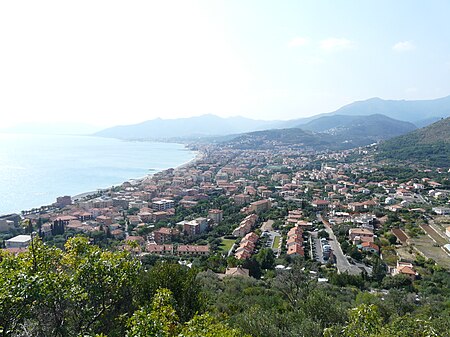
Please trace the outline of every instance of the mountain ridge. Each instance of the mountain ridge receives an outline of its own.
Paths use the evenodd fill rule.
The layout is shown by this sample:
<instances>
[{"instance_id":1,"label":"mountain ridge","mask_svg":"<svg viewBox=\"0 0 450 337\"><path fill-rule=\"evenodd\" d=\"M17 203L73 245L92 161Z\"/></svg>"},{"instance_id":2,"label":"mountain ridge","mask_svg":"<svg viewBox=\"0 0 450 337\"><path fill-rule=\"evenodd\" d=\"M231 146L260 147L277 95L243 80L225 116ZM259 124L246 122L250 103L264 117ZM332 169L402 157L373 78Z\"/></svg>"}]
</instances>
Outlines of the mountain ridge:
<instances>
[{"instance_id":1,"label":"mountain ridge","mask_svg":"<svg viewBox=\"0 0 450 337\"><path fill-rule=\"evenodd\" d=\"M378 158L385 159L405 161L413 163L425 163L432 166L450 167L450 116L428 126L394 138L381 143L379 146Z\"/></svg>"},{"instance_id":2,"label":"mountain ridge","mask_svg":"<svg viewBox=\"0 0 450 337\"><path fill-rule=\"evenodd\" d=\"M309 117L284 121L275 120L269 121L252 119L240 116L224 118L210 114L200 116L174 119L163 119L159 118L145 121L137 124L116 126L94 133L95 136L129 139L141 139L164 140L174 138L194 138L237 134L272 129L281 129L297 127L301 127L320 118L335 116L351 116L356 117L378 115L382 115L393 120L398 120L397 124L401 130L411 131L411 125L403 124L398 122L416 123L420 126L425 126L439 118L450 116L450 96L430 100L416 100L412 101L400 100L384 100L380 98L372 98L362 101L357 101L344 106L332 112ZM384 133L384 128L377 128ZM392 134L395 136L402 133Z\"/></svg>"}]
</instances>

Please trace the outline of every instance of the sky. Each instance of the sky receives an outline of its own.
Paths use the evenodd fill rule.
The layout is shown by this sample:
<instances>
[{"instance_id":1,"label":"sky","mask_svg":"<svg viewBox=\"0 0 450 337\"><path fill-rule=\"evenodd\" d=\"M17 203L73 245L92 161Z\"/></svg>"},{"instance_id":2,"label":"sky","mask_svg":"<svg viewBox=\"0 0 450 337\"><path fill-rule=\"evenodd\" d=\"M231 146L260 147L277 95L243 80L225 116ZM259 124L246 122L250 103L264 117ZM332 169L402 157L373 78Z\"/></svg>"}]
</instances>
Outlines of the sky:
<instances>
[{"instance_id":1,"label":"sky","mask_svg":"<svg viewBox=\"0 0 450 337\"><path fill-rule=\"evenodd\" d=\"M299 118L332 111L350 102L376 97L387 99L432 99L450 95L450 1L392 0L363 1L357 0L327 1L223 0L191 1L187 0L77 1L18 0L0 2L0 128L22 123L79 122L104 127L122 124L131 124L155 118L178 118L212 113L224 117L237 115L266 120Z\"/></svg>"}]
</instances>

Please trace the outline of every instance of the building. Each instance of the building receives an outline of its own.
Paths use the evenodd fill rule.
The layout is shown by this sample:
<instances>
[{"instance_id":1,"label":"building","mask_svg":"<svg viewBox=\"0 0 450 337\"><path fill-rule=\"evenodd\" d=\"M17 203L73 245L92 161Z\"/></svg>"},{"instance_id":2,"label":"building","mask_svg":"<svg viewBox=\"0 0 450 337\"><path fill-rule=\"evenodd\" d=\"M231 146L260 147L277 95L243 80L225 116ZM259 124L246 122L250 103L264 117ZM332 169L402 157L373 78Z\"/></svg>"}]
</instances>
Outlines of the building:
<instances>
[{"instance_id":1,"label":"building","mask_svg":"<svg viewBox=\"0 0 450 337\"><path fill-rule=\"evenodd\" d=\"M436 214L441 215L450 215L450 208L442 207L435 207L432 209Z\"/></svg>"},{"instance_id":2,"label":"building","mask_svg":"<svg viewBox=\"0 0 450 337\"><path fill-rule=\"evenodd\" d=\"M237 206L238 205L242 205L246 204L250 202L251 198L249 195L245 194L237 194L239 195L235 195L233 198Z\"/></svg>"},{"instance_id":3,"label":"building","mask_svg":"<svg viewBox=\"0 0 450 337\"><path fill-rule=\"evenodd\" d=\"M236 249L235 254L236 259L240 260L244 260L250 258L254 252L256 244L259 238L259 236L253 232L250 232L243 237L240 243L240 246Z\"/></svg>"},{"instance_id":4,"label":"building","mask_svg":"<svg viewBox=\"0 0 450 337\"><path fill-rule=\"evenodd\" d=\"M24 248L28 247L31 241L31 235L19 235L5 241L6 247L7 248Z\"/></svg>"},{"instance_id":5,"label":"building","mask_svg":"<svg viewBox=\"0 0 450 337\"><path fill-rule=\"evenodd\" d=\"M162 227L154 231L153 232L153 237L155 242L159 245L164 244L162 243L172 242L173 238L179 235L180 234L179 229Z\"/></svg>"},{"instance_id":6,"label":"building","mask_svg":"<svg viewBox=\"0 0 450 337\"><path fill-rule=\"evenodd\" d=\"M329 201L325 200L315 200L311 202L312 206L318 209L319 210L325 210L329 205Z\"/></svg>"},{"instance_id":7,"label":"building","mask_svg":"<svg viewBox=\"0 0 450 337\"><path fill-rule=\"evenodd\" d=\"M361 250L364 251L369 252L375 254L375 253L379 253L379 249L378 245L377 245L372 242L362 242L360 246Z\"/></svg>"},{"instance_id":8,"label":"building","mask_svg":"<svg viewBox=\"0 0 450 337\"><path fill-rule=\"evenodd\" d=\"M411 280L415 280L418 274L417 273L414 268L412 264L407 262L403 262L397 261L397 265L396 268L393 269L392 275L398 275L400 274L408 276Z\"/></svg>"},{"instance_id":9,"label":"building","mask_svg":"<svg viewBox=\"0 0 450 337\"><path fill-rule=\"evenodd\" d=\"M219 224L223 219L223 211L218 209L212 209L208 211L208 219L211 219L215 224Z\"/></svg>"},{"instance_id":10,"label":"building","mask_svg":"<svg viewBox=\"0 0 450 337\"><path fill-rule=\"evenodd\" d=\"M208 246L194 245L179 245L176 250L177 255L187 256L185 255L196 256L202 256L209 255L210 251Z\"/></svg>"},{"instance_id":11,"label":"building","mask_svg":"<svg viewBox=\"0 0 450 337\"><path fill-rule=\"evenodd\" d=\"M261 200L253 202L250 204L249 209L250 212L260 213L266 211L270 209L271 205L270 201L266 199L262 200Z\"/></svg>"},{"instance_id":12,"label":"building","mask_svg":"<svg viewBox=\"0 0 450 337\"><path fill-rule=\"evenodd\" d=\"M200 217L190 221L182 221L178 223L177 224L177 225L181 225L183 227L183 231L185 235L192 236L198 235L204 232L208 229L208 223L206 218L204 218Z\"/></svg>"},{"instance_id":13,"label":"building","mask_svg":"<svg viewBox=\"0 0 450 337\"><path fill-rule=\"evenodd\" d=\"M358 244L362 242L373 242L374 240L374 236L373 232L367 229L361 228L353 228L349 230L349 237L353 244Z\"/></svg>"},{"instance_id":14,"label":"building","mask_svg":"<svg viewBox=\"0 0 450 337\"><path fill-rule=\"evenodd\" d=\"M287 237L287 241L286 245L287 249L287 255L294 256L304 256L303 239L303 230L300 226L296 226L292 228L288 231Z\"/></svg>"},{"instance_id":15,"label":"building","mask_svg":"<svg viewBox=\"0 0 450 337\"><path fill-rule=\"evenodd\" d=\"M57 197L56 201L55 206L59 208L63 208L67 206L72 204L72 198L69 196L60 196L62 197Z\"/></svg>"},{"instance_id":16,"label":"building","mask_svg":"<svg viewBox=\"0 0 450 337\"><path fill-rule=\"evenodd\" d=\"M238 227L233 230L232 235L238 237L242 237L251 231L252 228L255 224L258 218L257 214L252 214L248 216L243 220L242 220Z\"/></svg>"},{"instance_id":17,"label":"building","mask_svg":"<svg viewBox=\"0 0 450 337\"><path fill-rule=\"evenodd\" d=\"M146 247L146 251L151 254L168 255L173 255L174 251L174 249L173 245L164 245L152 244L148 244Z\"/></svg>"},{"instance_id":18,"label":"building","mask_svg":"<svg viewBox=\"0 0 450 337\"><path fill-rule=\"evenodd\" d=\"M160 200L152 202L152 208L158 211L163 211L169 209L174 208L175 204L173 200L167 199L163 199L161 200Z\"/></svg>"}]
</instances>

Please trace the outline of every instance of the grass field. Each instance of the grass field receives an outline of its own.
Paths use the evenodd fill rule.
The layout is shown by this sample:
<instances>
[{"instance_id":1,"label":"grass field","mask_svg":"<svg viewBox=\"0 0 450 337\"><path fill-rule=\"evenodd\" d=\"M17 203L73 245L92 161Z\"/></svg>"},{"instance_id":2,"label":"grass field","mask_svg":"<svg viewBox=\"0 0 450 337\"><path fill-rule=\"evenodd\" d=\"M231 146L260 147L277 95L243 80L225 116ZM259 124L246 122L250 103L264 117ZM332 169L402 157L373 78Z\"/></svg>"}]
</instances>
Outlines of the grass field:
<instances>
[{"instance_id":1,"label":"grass field","mask_svg":"<svg viewBox=\"0 0 450 337\"><path fill-rule=\"evenodd\" d=\"M224 253L228 253L228 252L231 248L235 241L236 240L230 239L226 239L222 238L222 241L219 247L220 247L220 250Z\"/></svg>"},{"instance_id":2,"label":"grass field","mask_svg":"<svg viewBox=\"0 0 450 337\"><path fill-rule=\"evenodd\" d=\"M275 236L274 241L273 247L274 249L278 249L280 248L281 236Z\"/></svg>"},{"instance_id":3,"label":"grass field","mask_svg":"<svg viewBox=\"0 0 450 337\"><path fill-rule=\"evenodd\" d=\"M418 238L410 239L414 245L414 247L424 254L427 258L431 258L435 261L440 265L446 268L450 268L450 256L445 253L440 247L436 245L434 241L426 235L423 235Z\"/></svg>"}]
</instances>

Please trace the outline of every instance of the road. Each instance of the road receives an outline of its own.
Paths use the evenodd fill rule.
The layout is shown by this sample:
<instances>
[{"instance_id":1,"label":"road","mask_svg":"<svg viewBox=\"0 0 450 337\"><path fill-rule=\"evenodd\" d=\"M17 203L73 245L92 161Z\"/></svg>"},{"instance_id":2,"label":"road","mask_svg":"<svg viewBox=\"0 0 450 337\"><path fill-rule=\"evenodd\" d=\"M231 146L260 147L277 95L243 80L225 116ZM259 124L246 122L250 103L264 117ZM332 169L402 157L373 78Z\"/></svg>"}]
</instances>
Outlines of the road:
<instances>
[{"instance_id":1,"label":"road","mask_svg":"<svg viewBox=\"0 0 450 337\"><path fill-rule=\"evenodd\" d=\"M318 218L319 222L321 220L324 225L326 230L329 235L329 243L331 247L336 260L336 266L339 273L344 273L346 272L351 275L357 275L361 273L361 269L354 265L350 264L345 256L337 239L333 232L329 223L327 220L323 219L319 213Z\"/></svg>"}]
</instances>

